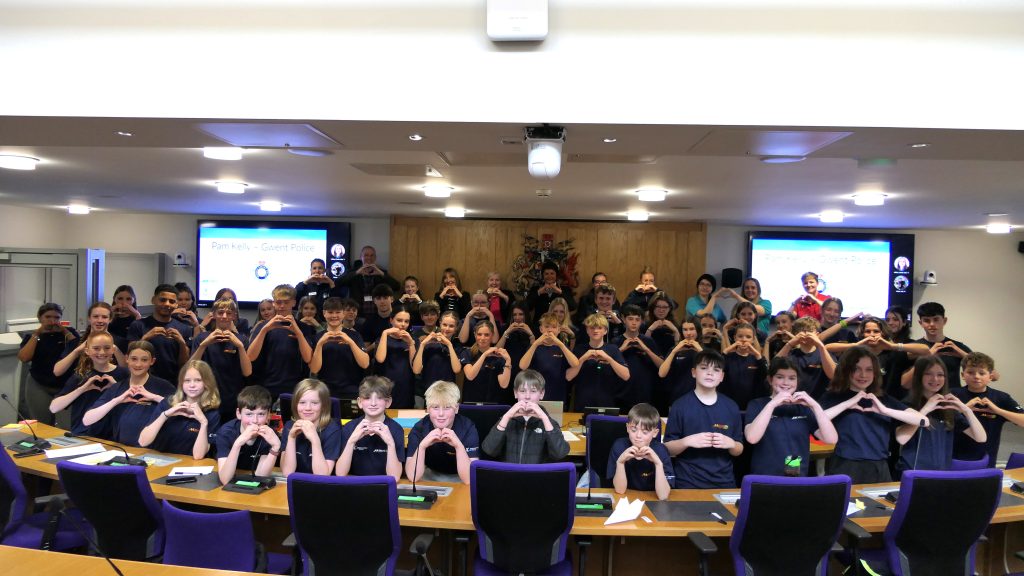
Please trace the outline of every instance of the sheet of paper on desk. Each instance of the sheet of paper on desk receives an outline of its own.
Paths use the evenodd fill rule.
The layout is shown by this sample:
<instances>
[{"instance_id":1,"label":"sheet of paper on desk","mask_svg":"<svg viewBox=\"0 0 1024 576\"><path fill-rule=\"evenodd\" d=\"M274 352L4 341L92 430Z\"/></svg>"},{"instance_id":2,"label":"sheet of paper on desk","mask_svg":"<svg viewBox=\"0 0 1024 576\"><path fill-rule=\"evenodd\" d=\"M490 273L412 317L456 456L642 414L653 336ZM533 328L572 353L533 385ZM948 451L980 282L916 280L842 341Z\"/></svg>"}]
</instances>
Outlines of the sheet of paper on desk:
<instances>
[{"instance_id":1,"label":"sheet of paper on desk","mask_svg":"<svg viewBox=\"0 0 1024 576\"><path fill-rule=\"evenodd\" d=\"M54 449L45 450L45 454L47 458L57 458L93 454L102 452L106 449L98 443L92 443L81 446L76 446L68 448Z\"/></svg>"},{"instance_id":2,"label":"sheet of paper on desk","mask_svg":"<svg viewBox=\"0 0 1024 576\"><path fill-rule=\"evenodd\" d=\"M857 490L861 495L871 498L884 498L887 493L895 490L899 490L900 486L896 484L892 484L888 485L868 488L864 488Z\"/></svg>"},{"instance_id":3,"label":"sheet of paper on desk","mask_svg":"<svg viewBox=\"0 0 1024 576\"><path fill-rule=\"evenodd\" d=\"M714 498L723 504L730 505L734 505L738 502L741 497L741 492L722 492L714 495Z\"/></svg>"},{"instance_id":4,"label":"sheet of paper on desk","mask_svg":"<svg viewBox=\"0 0 1024 576\"><path fill-rule=\"evenodd\" d=\"M147 463L148 466L154 466L158 467L163 466L167 466L182 460L169 455L149 453L150 454L144 454L139 458Z\"/></svg>"},{"instance_id":5,"label":"sheet of paper on desk","mask_svg":"<svg viewBox=\"0 0 1024 576\"><path fill-rule=\"evenodd\" d=\"M562 431L564 439L568 442L578 441L580 438L576 436L576 435L569 431L564 430Z\"/></svg>"},{"instance_id":6,"label":"sheet of paper on desk","mask_svg":"<svg viewBox=\"0 0 1024 576\"><path fill-rule=\"evenodd\" d=\"M174 467L169 474L169 476L198 476L207 474L212 472L214 468L213 466L195 466L193 467Z\"/></svg>"},{"instance_id":7,"label":"sheet of paper on desk","mask_svg":"<svg viewBox=\"0 0 1024 576\"><path fill-rule=\"evenodd\" d=\"M637 519L640 515L642 511L644 502L640 498L630 502L627 497L623 497L617 502L611 515L605 520L604 525L608 525Z\"/></svg>"},{"instance_id":8,"label":"sheet of paper on desk","mask_svg":"<svg viewBox=\"0 0 1024 576\"><path fill-rule=\"evenodd\" d=\"M72 462L95 465L109 460L117 456L123 456L124 452L117 450L106 450L106 451L90 454L69 460ZM135 455L129 453L130 457Z\"/></svg>"}]
</instances>

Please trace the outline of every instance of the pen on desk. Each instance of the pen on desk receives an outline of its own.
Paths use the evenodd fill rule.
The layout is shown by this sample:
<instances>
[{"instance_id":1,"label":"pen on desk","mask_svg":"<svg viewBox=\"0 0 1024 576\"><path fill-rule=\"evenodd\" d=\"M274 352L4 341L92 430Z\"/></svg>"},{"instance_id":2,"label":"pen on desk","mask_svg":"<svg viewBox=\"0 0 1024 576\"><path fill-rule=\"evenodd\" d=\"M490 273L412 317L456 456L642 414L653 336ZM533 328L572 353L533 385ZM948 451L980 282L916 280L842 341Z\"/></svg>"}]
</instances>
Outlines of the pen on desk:
<instances>
[{"instance_id":1,"label":"pen on desk","mask_svg":"<svg viewBox=\"0 0 1024 576\"><path fill-rule=\"evenodd\" d=\"M719 523L724 525L728 523L724 519L721 515L716 512L712 512L709 514L715 518L716 518Z\"/></svg>"}]
</instances>

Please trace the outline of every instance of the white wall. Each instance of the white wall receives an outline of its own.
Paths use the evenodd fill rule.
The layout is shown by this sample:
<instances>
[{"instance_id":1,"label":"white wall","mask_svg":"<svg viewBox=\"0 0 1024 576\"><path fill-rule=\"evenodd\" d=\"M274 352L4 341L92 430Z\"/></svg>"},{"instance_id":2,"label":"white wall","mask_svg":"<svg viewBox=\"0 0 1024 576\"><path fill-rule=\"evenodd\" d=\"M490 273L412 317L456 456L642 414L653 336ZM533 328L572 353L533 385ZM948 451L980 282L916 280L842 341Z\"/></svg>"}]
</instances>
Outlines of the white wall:
<instances>
[{"instance_id":1,"label":"white wall","mask_svg":"<svg viewBox=\"0 0 1024 576\"><path fill-rule=\"evenodd\" d=\"M986 352L994 358L1002 377L997 386L1024 402L1024 355L1020 352L1024 339L1024 255L1017 251L1018 242L1024 241L1024 232L1007 235L992 235L979 230L966 231L918 230L889 230L894 232L915 234L915 269L919 275L925 269L936 270L940 282L934 286L914 285L914 308L922 302L935 301L944 305L948 320L946 334L965 343L975 350ZM747 231L752 230L801 230L794 228L768 228L709 224L707 239L707 270L720 278L722 268L733 267L746 270L747 254ZM922 332L917 325L915 312L912 335L921 338ZM827 231L865 232L865 230L836 230ZM798 291L798 278L793 284Z\"/></svg>"}]
</instances>

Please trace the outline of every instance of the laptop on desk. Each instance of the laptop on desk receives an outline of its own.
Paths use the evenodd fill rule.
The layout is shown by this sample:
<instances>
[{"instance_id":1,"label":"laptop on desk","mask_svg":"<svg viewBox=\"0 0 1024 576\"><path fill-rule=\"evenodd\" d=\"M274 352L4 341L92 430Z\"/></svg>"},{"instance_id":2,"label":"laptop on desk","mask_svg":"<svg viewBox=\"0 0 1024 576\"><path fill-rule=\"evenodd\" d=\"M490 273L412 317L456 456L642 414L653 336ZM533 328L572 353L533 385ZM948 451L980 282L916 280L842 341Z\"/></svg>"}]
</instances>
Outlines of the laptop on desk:
<instances>
[{"instance_id":1,"label":"laptop on desk","mask_svg":"<svg viewBox=\"0 0 1024 576\"><path fill-rule=\"evenodd\" d=\"M542 400L538 402L547 412L550 418L555 422L557 422L560 427L564 426L564 404L560 401L548 401Z\"/></svg>"}]
</instances>

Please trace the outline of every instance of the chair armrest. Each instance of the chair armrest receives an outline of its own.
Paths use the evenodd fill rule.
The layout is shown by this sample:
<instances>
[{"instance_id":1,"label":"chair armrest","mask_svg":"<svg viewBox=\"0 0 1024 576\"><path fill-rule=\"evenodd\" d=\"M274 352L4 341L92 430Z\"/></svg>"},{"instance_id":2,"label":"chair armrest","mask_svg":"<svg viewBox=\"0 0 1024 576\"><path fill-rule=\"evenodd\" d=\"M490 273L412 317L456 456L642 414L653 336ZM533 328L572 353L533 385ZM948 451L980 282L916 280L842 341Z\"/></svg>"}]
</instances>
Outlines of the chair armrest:
<instances>
[{"instance_id":1,"label":"chair armrest","mask_svg":"<svg viewBox=\"0 0 1024 576\"><path fill-rule=\"evenodd\" d=\"M419 556L426 554L432 544L434 537L434 533L423 533L416 536L411 545L409 551L412 554Z\"/></svg>"},{"instance_id":2,"label":"chair armrest","mask_svg":"<svg viewBox=\"0 0 1024 576\"><path fill-rule=\"evenodd\" d=\"M51 502L60 502L64 508L68 507L70 500L68 496L62 493L53 495L41 496L34 499L33 504L33 512L37 513L46 510Z\"/></svg>"},{"instance_id":3,"label":"chair armrest","mask_svg":"<svg viewBox=\"0 0 1024 576\"><path fill-rule=\"evenodd\" d=\"M282 541L281 546L289 548L295 548L297 545L297 541L294 533L291 533Z\"/></svg>"},{"instance_id":4,"label":"chair armrest","mask_svg":"<svg viewBox=\"0 0 1024 576\"><path fill-rule=\"evenodd\" d=\"M702 555L710 555L716 553L718 549L717 545L705 534L702 532L689 532L686 536Z\"/></svg>"},{"instance_id":5,"label":"chair armrest","mask_svg":"<svg viewBox=\"0 0 1024 576\"><path fill-rule=\"evenodd\" d=\"M871 538L872 536L869 532L848 518L844 520L843 531L845 533L856 541L863 541Z\"/></svg>"}]
</instances>

